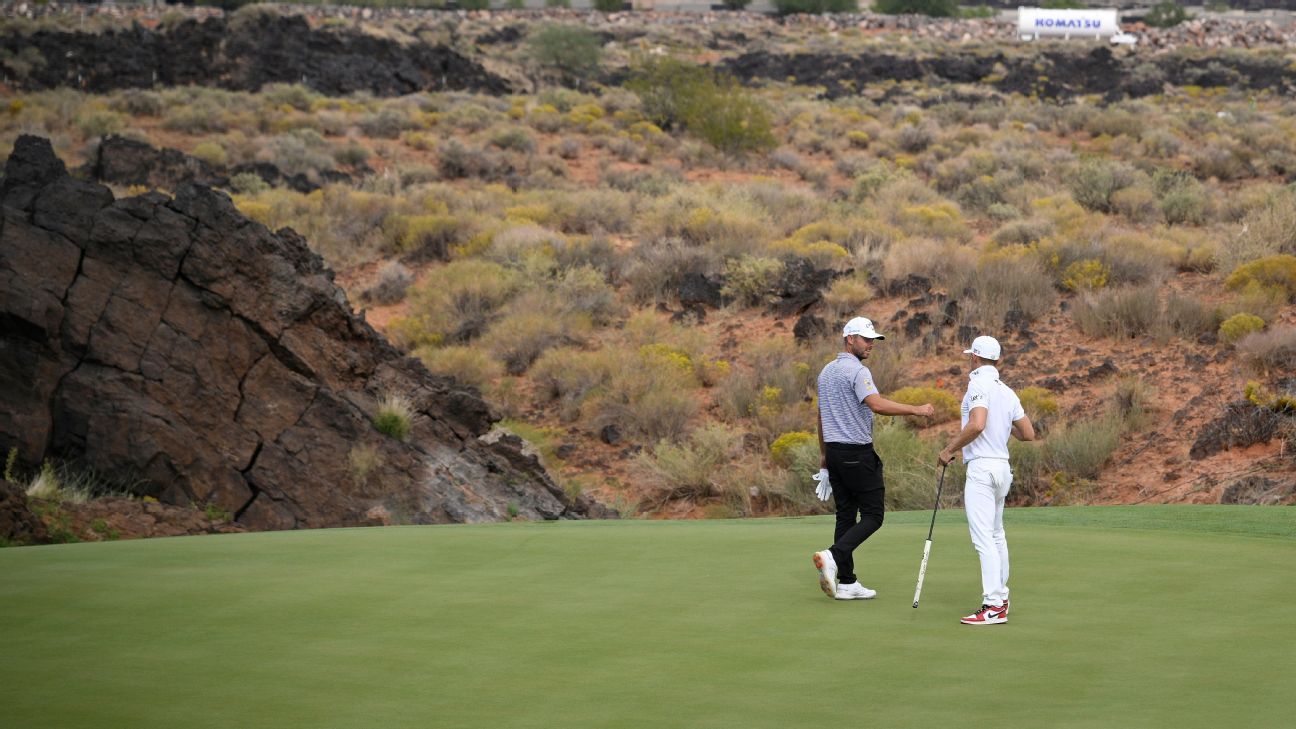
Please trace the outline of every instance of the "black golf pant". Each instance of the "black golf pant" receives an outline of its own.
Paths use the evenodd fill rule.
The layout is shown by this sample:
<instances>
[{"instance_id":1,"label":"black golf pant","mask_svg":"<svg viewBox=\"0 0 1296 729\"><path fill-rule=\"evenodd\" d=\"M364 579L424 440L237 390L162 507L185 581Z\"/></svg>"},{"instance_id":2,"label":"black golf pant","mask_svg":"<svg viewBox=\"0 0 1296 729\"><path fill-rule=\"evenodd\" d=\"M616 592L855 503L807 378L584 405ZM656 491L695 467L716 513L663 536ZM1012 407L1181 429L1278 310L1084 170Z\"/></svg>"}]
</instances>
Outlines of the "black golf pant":
<instances>
[{"instance_id":1,"label":"black golf pant","mask_svg":"<svg viewBox=\"0 0 1296 729\"><path fill-rule=\"evenodd\" d=\"M836 443L826 443L825 447L830 481L836 505L836 521L833 545L830 550L837 565L839 584L850 584L858 581L854 569L853 551L881 527L884 517L884 499L883 464L871 445Z\"/></svg>"}]
</instances>

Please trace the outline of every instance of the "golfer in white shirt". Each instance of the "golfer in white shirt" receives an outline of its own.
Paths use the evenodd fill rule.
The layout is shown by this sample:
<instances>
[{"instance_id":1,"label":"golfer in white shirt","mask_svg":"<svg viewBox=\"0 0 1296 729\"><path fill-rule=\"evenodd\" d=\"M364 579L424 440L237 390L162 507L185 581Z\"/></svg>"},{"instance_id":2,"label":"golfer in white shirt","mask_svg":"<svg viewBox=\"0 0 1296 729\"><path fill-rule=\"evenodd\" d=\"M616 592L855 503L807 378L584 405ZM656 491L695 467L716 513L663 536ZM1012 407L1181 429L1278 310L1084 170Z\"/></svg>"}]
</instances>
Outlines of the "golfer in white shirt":
<instances>
[{"instance_id":1,"label":"golfer in white shirt","mask_svg":"<svg viewBox=\"0 0 1296 729\"><path fill-rule=\"evenodd\" d=\"M1010 434L1025 442L1035 439L1034 429L1014 391L1000 380L996 365L1002 350L996 339L979 335L964 354L970 355L973 367L968 388L961 405L962 429L939 455L940 464L948 465L960 449L967 468L964 495L964 504L972 542L979 556L983 594L981 608L960 619L962 623L972 625L1006 624L1009 610L1008 588L1009 558L1003 521L1005 499L1013 481L1007 445Z\"/></svg>"}]
</instances>

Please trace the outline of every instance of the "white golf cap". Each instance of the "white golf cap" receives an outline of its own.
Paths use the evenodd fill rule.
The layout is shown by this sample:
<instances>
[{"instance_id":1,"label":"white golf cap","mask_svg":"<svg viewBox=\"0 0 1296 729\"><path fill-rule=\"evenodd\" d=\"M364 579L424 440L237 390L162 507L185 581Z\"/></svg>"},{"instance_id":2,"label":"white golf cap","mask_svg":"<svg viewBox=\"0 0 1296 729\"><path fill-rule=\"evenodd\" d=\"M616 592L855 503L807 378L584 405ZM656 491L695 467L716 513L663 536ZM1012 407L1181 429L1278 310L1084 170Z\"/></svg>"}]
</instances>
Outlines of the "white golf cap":
<instances>
[{"instance_id":1,"label":"white golf cap","mask_svg":"<svg viewBox=\"0 0 1296 729\"><path fill-rule=\"evenodd\" d=\"M973 354L987 360L998 360L1001 353L1001 348L999 342L993 337L983 335L975 338L970 349L964 350L964 354Z\"/></svg>"},{"instance_id":2,"label":"white golf cap","mask_svg":"<svg viewBox=\"0 0 1296 729\"><path fill-rule=\"evenodd\" d=\"M884 336L876 332L873 323L869 319L861 317L855 317L846 323L843 330L843 337L854 335L862 336L869 339L884 340Z\"/></svg>"}]
</instances>

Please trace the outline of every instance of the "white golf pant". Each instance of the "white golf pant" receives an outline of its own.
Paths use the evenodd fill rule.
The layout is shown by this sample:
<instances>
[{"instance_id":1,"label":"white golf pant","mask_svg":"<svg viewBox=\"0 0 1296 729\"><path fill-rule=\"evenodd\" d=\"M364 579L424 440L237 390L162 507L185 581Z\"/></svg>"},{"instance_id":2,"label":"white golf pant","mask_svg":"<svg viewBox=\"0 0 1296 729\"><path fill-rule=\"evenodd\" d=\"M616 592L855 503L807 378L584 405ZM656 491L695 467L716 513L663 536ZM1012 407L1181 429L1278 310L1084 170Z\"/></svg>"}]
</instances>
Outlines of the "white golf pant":
<instances>
[{"instance_id":1,"label":"white golf pant","mask_svg":"<svg viewBox=\"0 0 1296 729\"><path fill-rule=\"evenodd\" d=\"M1004 503L1012 483L1012 473L1007 459L981 457L971 461L967 467L964 495L965 510L972 542L980 560L983 604L1000 605L1008 598L1009 556L1003 523Z\"/></svg>"}]
</instances>

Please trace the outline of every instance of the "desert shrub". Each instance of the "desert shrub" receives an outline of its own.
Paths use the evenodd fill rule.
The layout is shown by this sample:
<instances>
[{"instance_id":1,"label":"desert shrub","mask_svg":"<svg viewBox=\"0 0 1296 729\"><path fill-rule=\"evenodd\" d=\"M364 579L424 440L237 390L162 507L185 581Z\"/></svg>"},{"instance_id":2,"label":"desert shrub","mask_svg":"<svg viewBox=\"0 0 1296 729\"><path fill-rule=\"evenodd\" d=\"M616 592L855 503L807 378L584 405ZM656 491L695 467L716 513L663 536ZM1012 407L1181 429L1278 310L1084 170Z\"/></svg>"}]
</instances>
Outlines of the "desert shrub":
<instances>
[{"instance_id":1,"label":"desert shrub","mask_svg":"<svg viewBox=\"0 0 1296 729\"><path fill-rule=\"evenodd\" d=\"M962 271L974 269L977 264L976 253L969 248L950 242L918 238L894 242L886 256L882 258L881 265L873 271L881 281L884 290L892 290L913 276L920 276L940 285L952 284ZM962 291L961 287L956 289L951 286L951 290Z\"/></svg>"},{"instance_id":2,"label":"desert shrub","mask_svg":"<svg viewBox=\"0 0 1296 729\"><path fill-rule=\"evenodd\" d=\"M391 305L403 300L409 287L414 281L414 275L408 268L396 261L388 261L379 271L377 279L373 285L364 291L362 295L366 300L379 305Z\"/></svg>"},{"instance_id":3,"label":"desert shrub","mask_svg":"<svg viewBox=\"0 0 1296 729\"><path fill-rule=\"evenodd\" d=\"M212 104L205 102L201 102L191 105L181 106L168 109L163 116L162 126L166 129L192 135L196 135L225 132L229 127L223 111Z\"/></svg>"},{"instance_id":4,"label":"desert shrub","mask_svg":"<svg viewBox=\"0 0 1296 729\"><path fill-rule=\"evenodd\" d=\"M938 238L965 239L968 234L968 229L958 205L951 201L943 200L930 204L902 206L891 214L891 220L902 230L912 235L920 235Z\"/></svg>"},{"instance_id":5,"label":"desert shrub","mask_svg":"<svg viewBox=\"0 0 1296 729\"><path fill-rule=\"evenodd\" d=\"M375 429L384 434L402 441L406 440L412 428L413 416L412 406L409 400L400 395L388 394L380 400L373 422Z\"/></svg>"},{"instance_id":6,"label":"desert shrub","mask_svg":"<svg viewBox=\"0 0 1296 729\"><path fill-rule=\"evenodd\" d=\"M1167 298L1164 309L1163 320L1167 333L1190 339L1195 339L1204 334L1216 332L1220 323L1218 312L1215 307L1195 297L1185 296L1172 292Z\"/></svg>"},{"instance_id":7,"label":"desert shrub","mask_svg":"<svg viewBox=\"0 0 1296 729\"><path fill-rule=\"evenodd\" d=\"M420 128L420 124L410 113L407 109L391 106L387 106L374 113L365 114L356 119L356 124L366 136L388 139L398 139L403 132Z\"/></svg>"},{"instance_id":8,"label":"desert shrub","mask_svg":"<svg viewBox=\"0 0 1296 729\"><path fill-rule=\"evenodd\" d=\"M876 296L867 280L867 276L859 271L851 275L835 279L824 293L823 298L826 307L834 318L846 319L848 313L860 310Z\"/></svg>"},{"instance_id":9,"label":"desert shrub","mask_svg":"<svg viewBox=\"0 0 1296 729\"><path fill-rule=\"evenodd\" d=\"M1028 218L1026 219L1009 221L995 231L991 236L993 241L1000 245L1028 245L1036 242L1052 234L1054 230L1054 225L1051 221L1041 218Z\"/></svg>"},{"instance_id":10,"label":"desert shrub","mask_svg":"<svg viewBox=\"0 0 1296 729\"><path fill-rule=\"evenodd\" d=\"M685 62L663 57L644 60L632 70L631 79L624 85L640 97L645 115L663 129L681 127L704 139L722 153L738 155L772 149L776 144L772 131L769 113L758 99L742 89L732 77Z\"/></svg>"},{"instance_id":11,"label":"desert shrub","mask_svg":"<svg viewBox=\"0 0 1296 729\"><path fill-rule=\"evenodd\" d=\"M1146 154L1154 158L1165 159L1173 158L1180 152L1182 145L1180 138L1171 130L1162 128L1153 128L1144 132L1141 139ZM1153 75L1163 80L1164 75L1160 68L1150 63L1136 65L1134 70L1136 74L1141 71L1147 75Z\"/></svg>"},{"instance_id":12,"label":"desert shrub","mask_svg":"<svg viewBox=\"0 0 1296 729\"><path fill-rule=\"evenodd\" d=\"M1029 386L1016 391L1024 411L1033 423L1040 423L1049 417L1057 414L1058 408L1056 398L1052 392L1045 388L1037 386Z\"/></svg>"},{"instance_id":13,"label":"desert shrub","mask_svg":"<svg viewBox=\"0 0 1296 729\"><path fill-rule=\"evenodd\" d=\"M580 266L562 271L553 285L553 293L560 309L567 313L584 313L597 325L606 325L622 312L615 291L607 282L601 272L591 266Z\"/></svg>"},{"instance_id":14,"label":"desert shrub","mask_svg":"<svg viewBox=\"0 0 1296 729\"><path fill-rule=\"evenodd\" d=\"M316 101L320 99L320 95L307 87L300 84L292 84L275 83L264 86L261 90L262 100L273 107L280 107L287 106L300 111L312 111Z\"/></svg>"},{"instance_id":15,"label":"desert shrub","mask_svg":"<svg viewBox=\"0 0 1296 729\"><path fill-rule=\"evenodd\" d=\"M634 220L631 196L612 190L584 190L561 196L554 201L553 209L556 223L565 233L624 233L629 231Z\"/></svg>"},{"instance_id":16,"label":"desert shrub","mask_svg":"<svg viewBox=\"0 0 1296 729\"><path fill-rule=\"evenodd\" d=\"M352 167L359 167L365 164L371 155L370 150L365 146L354 141L350 141L345 145L334 150L333 154L335 161L339 164Z\"/></svg>"},{"instance_id":17,"label":"desert shrub","mask_svg":"<svg viewBox=\"0 0 1296 729\"><path fill-rule=\"evenodd\" d=\"M1225 282L1226 288L1233 291L1243 291L1249 289L1270 289L1281 291L1289 300L1296 299L1296 256L1285 254L1278 254L1264 257L1238 266L1227 278Z\"/></svg>"},{"instance_id":18,"label":"desert shrub","mask_svg":"<svg viewBox=\"0 0 1296 729\"><path fill-rule=\"evenodd\" d=\"M1037 253L1056 275L1059 285L1074 263L1097 260L1106 271L1105 286L1157 282L1165 273L1174 259L1175 251L1161 239L1153 239L1142 233L1115 233L1106 238L1095 236L1057 238L1041 242L1036 248Z\"/></svg>"},{"instance_id":19,"label":"desert shrub","mask_svg":"<svg viewBox=\"0 0 1296 729\"><path fill-rule=\"evenodd\" d=\"M640 303L670 302L676 300L679 285L689 274L707 275L715 272L722 266L713 251L688 245L676 238L664 238L640 246L634 251L632 260L626 269L625 278L630 288L631 298Z\"/></svg>"},{"instance_id":20,"label":"desert shrub","mask_svg":"<svg viewBox=\"0 0 1296 729\"><path fill-rule=\"evenodd\" d=\"M1043 445L1051 469L1084 479L1093 479L1099 476L1102 468L1118 446L1123 429L1122 419L1114 413L1070 424L1065 428L1052 432Z\"/></svg>"},{"instance_id":21,"label":"desert shrub","mask_svg":"<svg viewBox=\"0 0 1296 729\"><path fill-rule=\"evenodd\" d=\"M348 453L348 467L353 483L357 486L364 486L369 476L385 465L385 457L378 447L372 444L358 444L353 446Z\"/></svg>"},{"instance_id":22,"label":"desert shrub","mask_svg":"<svg viewBox=\"0 0 1296 729\"><path fill-rule=\"evenodd\" d=\"M469 132L479 132L495 124L508 121L507 116L475 102L453 104L441 118L441 123L451 128Z\"/></svg>"},{"instance_id":23,"label":"desert shrub","mask_svg":"<svg viewBox=\"0 0 1296 729\"><path fill-rule=\"evenodd\" d=\"M528 153L533 152L536 148L535 140L522 128L510 126L511 127L501 127L491 131L489 138L490 144L501 149Z\"/></svg>"},{"instance_id":24,"label":"desert shrub","mask_svg":"<svg viewBox=\"0 0 1296 729\"><path fill-rule=\"evenodd\" d=\"M758 339L744 343L738 358L739 366L729 367L727 373L717 384L713 398L727 418L739 420L750 419L746 429L763 438L772 439L783 433L802 429L814 420L814 410L806 400L814 391L820 363L830 359L828 348L817 351L799 346L790 339Z\"/></svg>"},{"instance_id":25,"label":"desert shrub","mask_svg":"<svg viewBox=\"0 0 1296 729\"><path fill-rule=\"evenodd\" d=\"M613 351L585 351L568 347L559 347L545 351L531 367L530 377L537 386L537 393L542 399L558 401L561 407L560 415L565 422L578 418L580 407L588 395L608 385L619 365L617 353Z\"/></svg>"},{"instance_id":26,"label":"desert shrub","mask_svg":"<svg viewBox=\"0 0 1296 729\"><path fill-rule=\"evenodd\" d=\"M576 26L551 24L543 26L532 34L528 40L528 52L538 65L578 78L590 78L596 74L601 61L602 47L598 36L590 30Z\"/></svg>"},{"instance_id":27,"label":"desert shrub","mask_svg":"<svg viewBox=\"0 0 1296 729\"><path fill-rule=\"evenodd\" d=\"M1267 321L1275 321L1288 302L1288 296L1281 288L1253 285L1244 286L1230 299L1226 300L1219 305L1219 315L1222 320L1239 313L1253 314Z\"/></svg>"},{"instance_id":28,"label":"desert shrub","mask_svg":"<svg viewBox=\"0 0 1296 729\"><path fill-rule=\"evenodd\" d=\"M715 91L696 99L687 107L686 128L704 139L722 153L737 155L760 152L774 147L776 143L767 109L757 97L745 91L733 80L727 78L716 84Z\"/></svg>"},{"instance_id":29,"label":"desert shrub","mask_svg":"<svg viewBox=\"0 0 1296 729\"><path fill-rule=\"evenodd\" d=\"M818 453L818 440L815 434L803 431L793 431L781 435L771 443L770 448L771 459L775 464L785 468L791 467L796 459L797 451L809 444L814 447L816 454Z\"/></svg>"},{"instance_id":30,"label":"desert shrub","mask_svg":"<svg viewBox=\"0 0 1296 729\"><path fill-rule=\"evenodd\" d=\"M100 110L78 115L76 122L77 127L83 137L89 139L105 136L119 132L125 127L126 119L123 115L113 111L106 111Z\"/></svg>"},{"instance_id":31,"label":"desert shrub","mask_svg":"<svg viewBox=\"0 0 1296 729\"><path fill-rule=\"evenodd\" d=\"M1093 158L1083 161L1070 180L1070 187L1074 200L1086 209L1102 212L1110 212L1114 210L1112 195L1134 183L1134 173L1132 168L1122 163Z\"/></svg>"},{"instance_id":32,"label":"desert shrub","mask_svg":"<svg viewBox=\"0 0 1296 729\"><path fill-rule=\"evenodd\" d=\"M1101 260L1093 259L1085 259L1072 262L1062 273L1061 284L1064 289L1075 292L1090 291L1103 288L1106 284L1111 271Z\"/></svg>"},{"instance_id":33,"label":"desert shrub","mask_svg":"<svg viewBox=\"0 0 1296 729\"><path fill-rule=\"evenodd\" d=\"M1145 408L1151 397L1148 386L1139 375L1128 375L1120 378L1117 382L1112 396L1111 407L1112 414L1120 418L1122 431L1127 432L1140 430L1146 424Z\"/></svg>"},{"instance_id":34,"label":"desert shrub","mask_svg":"<svg viewBox=\"0 0 1296 729\"><path fill-rule=\"evenodd\" d=\"M785 264L777 259L754 256L743 256L742 258L731 260L726 267L724 278L725 282L721 290L722 295L741 303L751 305L765 303L772 291L774 285L785 269Z\"/></svg>"},{"instance_id":35,"label":"desert shrub","mask_svg":"<svg viewBox=\"0 0 1296 729\"><path fill-rule=\"evenodd\" d=\"M581 332L583 323L579 318L567 313L547 309L545 300L536 301L534 297L529 297L492 324L484 336L492 352L501 359L508 374L519 375L526 371L543 352L551 347L576 341L577 334Z\"/></svg>"},{"instance_id":36,"label":"desert shrub","mask_svg":"<svg viewBox=\"0 0 1296 729\"><path fill-rule=\"evenodd\" d=\"M1114 137L1123 135L1136 140L1140 137L1144 126L1143 120L1139 115L1123 109L1107 108L1089 119L1085 125L1085 130L1092 136L1097 137L1103 135Z\"/></svg>"},{"instance_id":37,"label":"desert shrub","mask_svg":"<svg viewBox=\"0 0 1296 729\"><path fill-rule=\"evenodd\" d=\"M1159 317L1159 304L1155 288L1137 286L1106 289L1081 295L1076 301L1072 310L1074 320L1082 332L1089 336L1100 336L1122 338L1137 336L1151 332Z\"/></svg>"},{"instance_id":38,"label":"desert shrub","mask_svg":"<svg viewBox=\"0 0 1296 729\"><path fill-rule=\"evenodd\" d=\"M774 0L773 5L778 15L840 13L857 12L859 7L858 0Z\"/></svg>"},{"instance_id":39,"label":"desert shrub","mask_svg":"<svg viewBox=\"0 0 1296 729\"><path fill-rule=\"evenodd\" d=\"M501 263L532 278L553 276L557 269L557 263L554 251L563 244L564 237L559 233L537 225L524 224L510 226L493 234L483 255L491 260Z\"/></svg>"},{"instance_id":40,"label":"desert shrub","mask_svg":"<svg viewBox=\"0 0 1296 729\"><path fill-rule=\"evenodd\" d=\"M1003 223L1018 219L1021 215L1020 211L1016 206L1005 203L995 203L990 205L986 209L986 213L987 217L994 221Z\"/></svg>"},{"instance_id":41,"label":"desert shrub","mask_svg":"<svg viewBox=\"0 0 1296 729\"><path fill-rule=\"evenodd\" d=\"M1261 203L1252 208L1242 220L1241 233L1221 251L1221 267L1227 271L1244 262L1254 259L1277 254L1296 254L1296 191L1284 190L1271 194Z\"/></svg>"},{"instance_id":42,"label":"desert shrub","mask_svg":"<svg viewBox=\"0 0 1296 729\"><path fill-rule=\"evenodd\" d=\"M110 108L132 116L158 117L165 111L165 103L161 95L155 92L141 89L127 89L115 95L109 102Z\"/></svg>"},{"instance_id":43,"label":"desert shrub","mask_svg":"<svg viewBox=\"0 0 1296 729\"><path fill-rule=\"evenodd\" d=\"M1145 22L1151 26L1161 28L1169 28L1184 22L1192 17L1176 0L1163 0L1152 7L1145 16Z\"/></svg>"},{"instance_id":44,"label":"desert shrub","mask_svg":"<svg viewBox=\"0 0 1296 729\"><path fill-rule=\"evenodd\" d=\"M609 238L601 235L592 236L574 236L555 242L553 248L553 254L559 270L583 267L589 267L599 272L607 282L620 282L624 262L621 255Z\"/></svg>"},{"instance_id":45,"label":"desert shrub","mask_svg":"<svg viewBox=\"0 0 1296 729\"><path fill-rule=\"evenodd\" d=\"M193 152L193 156L217 167L225 167L228 163L228 154L222 145L216 142L210 141L203 141L194 147Z\"/></svg>"},{"instance_id":46,"label":"desert shrub","mask_svg":"<svg viewBox=\"0 0 1296 729\"><path fill-rule=\"evenodd\" d=\"M958 281L956 290L963 291L970 289L972 293L971 301L963 303L963 317L966 323L983 330L1000 330L1003 326L1010 311L1028 322L1039 318L1054 305L1055 294L1045 268L1033 256L1012 254L1011 250L1007 255L983 255L975 265L964 268L949 280Z\"/></svg>"},{"instance_id":47,"label":"desert shrub","mask_svg":"<svg viewBox=\"0 0 1296 729\"><path fill-rule=\"evenodd\" d=\"M573 137L563 137L559 142L556 152L559 157L566 160L571 160L579 158L583 148L582 141Z\"/></svg>"},{"instance_id":48,"label":"desert shrub","mask_svg":"<svg viewBox=\"0 0 1296 729\"><path fill-rule=\"evenodd\" d=\"M1157 222L1161 215L1161 207L1160 202L1153 190L1145 186L1136 184L1114 192L1111 197L1111 206L1114 211L1137 223L1146 223Z\"/></svg>"},{"instance_id":49,"label":"desert shrub","mask_svg":"<svg viewBox=\"0 0 1296 729\"><path fill-rule=\"evenodd\" d=\"M909 172L897 169L891 162L885 160L878 160L854 176L851 194L853 200L860 202L868 200L895 181L908 178Z\"/></svg>"},{"instance_id":50,"label":"desert shrub","mask_svg":"<svg viewBox=\"0 0 1296 729\"><path fill-rule=\"evenodd\" d=\"M77 498L71 490L65 487L56 468L51 461L46 460L26 485L24 492L28 498L52 501L62 501L67 500L75 503L85 501L85 498Z\"/></svg>"},{"instance_id":51,"label":"desert shrub","mask_svg":"<svg viewBox=\"0 0 1296 729\"><path fill-rule=\"evenodd\" d=\"M936 131L930 123L910 123L902 126L896 133L896 145L903 151L910 154L917 154L927 149L935 139ZM881 0L882 3L890 0Z\"/></svg>"},{"instance_id":52,"label":"desert shrub","mask_svg":"<svg viewBox=\"0 0 1296 729\"><path fill-rule=\"evenodd\" d=\"M1174 171L1160 170L1153 177L1153 185L1158 197L1161 211L1167 223L1171 225L1190 224L1201 224L1206 218L1206 201L1203 185L1190 175Z\"/></svg>"},{"instance_id":53,"label":"desert shrub","mask_svg":"<svg viewBox=\"0 0 1296 729\"><path fill-rule=\"evenodd\" d=\"M503 368L498 360L479 347L460 345L452 345L443 347L425 346L416 350L414 354L431 373L451 377L460 382L474 386L480 390L484 389L493 381L503 375Z\"/></svg>"},{"instance_id":54,"label":"desert shrub","mask_svg":"<svg viewBox=\"0 0 1296 729\"><path fill-rule=\"evenodd\" d=\"M414 287L410 294L410 315L406 320L393 323L393 332L397 341L408 344L463 342L481 335L500 307L512 297L518 286L516 275L497 263L475 259L467 259L453 262L429 271L423 284Z\"/></svg>"},{"instance_id":55,"label":"desert shrub","mask_svg":"<svg viewBox=\"0 0 1296 729\"><path fill-rule=\"evenodd\" d=\"M1218 142L1214 143L1208 142L1194 146L1190 152L1193 173L1200 179L1214 178L1225 182L1249 176L1252 171L1246 156L1231 146L1219 146Z\"/></svg>"},{"instance_id":56,"label":"desert shrub","mask_svg":"<svg viewBox=\"0 0 1296 729\"><path fill-rule=\"evenodd\" d=\"M383 222L397 251L402 253L411 254L418 260L447 260L454 247L467 243L474 231L473 223L464 216L432 214L428 215L391 215Z\"/></svg>"},{"instance_id":57,"label":"desert shrub","mask_svg":"<svg viewBox=\"0 0 1296 729\"><path fill-rule=\"evenodd\" d=\"M328 151L328 144L318 133L308 130L298 130L290 133L275 135L266 142L258 156L259 160L273 162L287 175L303 174L333 169L334 161Z\"/></svg>"},{"instance_id":58,"label":"desert shrub","mask_svg":"<svg viewBox=\"0 0 1296 729\"><path fill-rule=\"evenodd\" d=\"M504 163L499 157L480 148L466 145L456 139L451 139L437 148L439 173L446 179L477 178L492 180L497 178L504 173Z\"/></svg>"},{"instance_id":59,"label":"desert shrub","mask_svg":"<svg viewBox=\"0 0 1296 729\"><path fill-rule=\"evenodd\" d=\"M676 441L687 432L689 424L699 411L699 404L693 390L696 383L691 372L679 367L665 367L641 355L624 362L606 391L587 400L581 414L596 431L608 425L615 425L642 442Z\"/></svg>"},{"instance_id":60,"label":"desert shrub","mask_svg":"<svg viewBox=\"0 0 1296 729\"><path fill-rule=\"evenodd\" d=\"M620 12L625 6L624 0L592 0L591 4L595 10L604 13L613 13Z\"/></svg>"},{"instance_id":61,"label":"desert shrub","mask_svg":"<svg viewBox=\"0 0 1296 729\"><path fill-rule=\"evenodd\" d=\"M1221 342L1230 345L1235 344L1243 337L1263 330L1265 326L1265 321L1257 316L1245 313L1238 313L1224 320L1219 326L1219 338Z\"/></svg>"},{"instance_id":62,"label":"desert shrub","mask_svg":"<svg viewBox=\"0 0 1296 729\"><path fill-rule=\"evenodd\" d=\"M651 453L640 454L637 463L654 490L644 499L646 508L659 509L668 502L678 500L699 501L721 498L731 495L738 485L727 482L728 465L741 454L741 439L739 435L722 424L710 424L693 432L685 442L677 445L666 442L659 442Z\"/></svg>"},{"instance_id":63,"label":"desert shrub","mask_svg":"<svg viewBox=\"0 0 1296 729\"><path fill-rule=\"evenodd\" d=\"M960 403L954 395L934 387L926 386L911 386L898 389L886 397L892 400L909 405L919 405L930 403L935 407L935 415L925 419L931 424L937 424L960 418Z\"/></svg>"},{"instance_id":64,"label":"desert shrub","mask_svg":"<svg viewBox=\"0 0 1296 729\"><path fill-rule=\"evenodd\" d=\"M1250 333L1237 340L1235 347L1244 364L1252 371L1265 376L1277 373L1288 374L1296 371L1296 328L1289 326L1275 326L1267 331Z\"/></svg>"}]
</instances>

